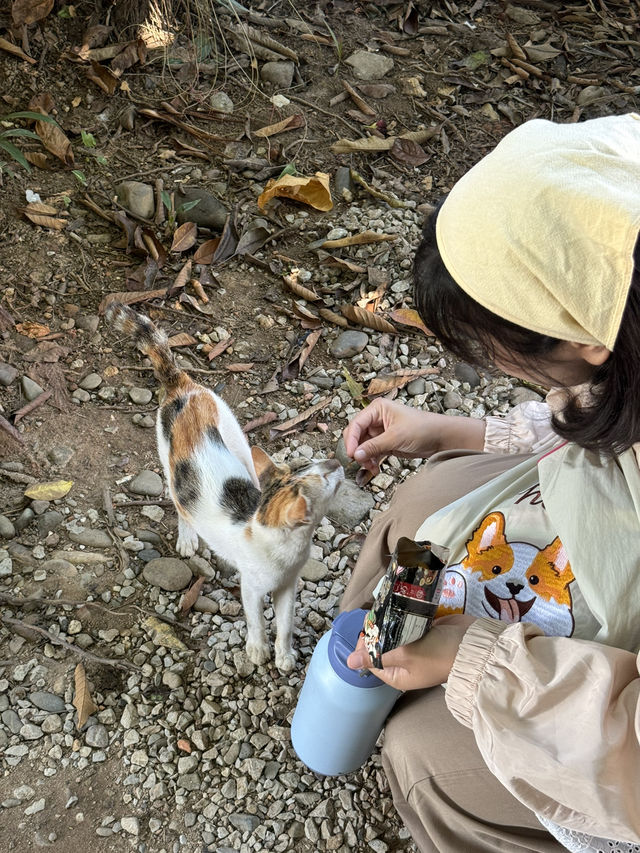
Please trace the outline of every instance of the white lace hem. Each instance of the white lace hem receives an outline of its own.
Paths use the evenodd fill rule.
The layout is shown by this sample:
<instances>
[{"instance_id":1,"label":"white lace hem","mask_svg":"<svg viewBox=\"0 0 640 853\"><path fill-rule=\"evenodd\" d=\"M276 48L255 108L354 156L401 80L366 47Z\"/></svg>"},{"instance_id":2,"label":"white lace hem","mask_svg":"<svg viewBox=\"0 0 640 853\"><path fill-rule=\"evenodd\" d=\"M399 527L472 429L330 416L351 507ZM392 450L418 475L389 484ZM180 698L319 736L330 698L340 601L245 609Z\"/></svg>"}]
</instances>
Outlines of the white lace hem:
<instances>
[{"instance_id":1,"label":"white lace hem","mask_svg":"<svg viewBox=\"0 0 640 853\"><path fill-rule=\"evenodd\" d=\"M619 841L592 836L562 827L542 817L537 815L539 821L565 848L573 853L640 853L640 843Z\"/></svg>"}]
</instances>

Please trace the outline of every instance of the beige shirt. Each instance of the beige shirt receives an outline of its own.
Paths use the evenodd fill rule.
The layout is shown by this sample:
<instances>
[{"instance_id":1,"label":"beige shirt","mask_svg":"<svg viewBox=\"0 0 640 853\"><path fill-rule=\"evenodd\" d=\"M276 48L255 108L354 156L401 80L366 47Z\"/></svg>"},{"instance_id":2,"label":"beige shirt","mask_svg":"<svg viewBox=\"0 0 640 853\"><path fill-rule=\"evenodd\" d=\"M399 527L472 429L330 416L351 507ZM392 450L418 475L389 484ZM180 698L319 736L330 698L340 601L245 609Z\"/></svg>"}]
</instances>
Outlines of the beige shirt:
<instances>
[{"instance_id":1,"label":"beige shirt","mask_svg":"<svg viewBox=\"0 0 640 853\"><path fill-rule=\"evenodd\" d=\"M504 419L487 418L486 449L492 452L520 452L558 449L539 462L540 482L545 505L567 551L582 594L600 626L594 641L567 637L545 636L539 627L525 622L508 623L480 618L466 631L446 687L447 705L459 721L472 729L488 767L519 800L547 821L592 836L640 842L640 682L638 654L640 647L640 477L637 446L608 462L560 439L550 428L550 409L543 403L525 403Z\"/></svg>"}]
</instances>

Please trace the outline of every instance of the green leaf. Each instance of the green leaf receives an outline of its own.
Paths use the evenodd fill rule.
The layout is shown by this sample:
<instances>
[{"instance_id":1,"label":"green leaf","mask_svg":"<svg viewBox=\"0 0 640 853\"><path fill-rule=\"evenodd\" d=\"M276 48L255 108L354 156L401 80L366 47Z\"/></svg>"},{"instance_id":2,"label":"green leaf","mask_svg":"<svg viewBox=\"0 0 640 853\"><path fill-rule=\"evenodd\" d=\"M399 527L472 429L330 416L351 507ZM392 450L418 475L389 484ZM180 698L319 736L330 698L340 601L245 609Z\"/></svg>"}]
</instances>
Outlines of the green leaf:
<instances>
[{"instance_id":1,"label":"green leaf","mask_svg":"<svg viewBox=\"0 0 640 853\"><path fill-rule=\"evenodd\" d=\"M72 170L72 173L76 178L83 186L87 186L87 181L85 176L83 172L79 170Z\"/></svg>"},{"instance_id":2,"label":"green leaf","mask_svg":"<svg viewBox=\"0 0 640 853\"><path fill-rule=\"evenodd\" d=\"M100 156L96 156L96 161L101 165L107 165L107 158L101 155Z\"/></svg>"},{"instance_id":3,"label":"green leaf","mask_svg":"<svg viewBox=\"0 0 640 853\"><path fill-rule=\"evenodd\" d=\"M69 6L63 6L56 15L61 18L70 19L72 16L69 10Z\"/></svg>"},{"instance_id":4,"label":"green leaf","mask_svg":"<svg viewBox=\"0 0 640 853\"><path fill-rule=\"evenodd\" d=\"M364 406L365 404L363 400L364 390L364 386L355 380L348 371L346 367L343 367L343 371L348 389L354 401L359 403Z\"/></svg>"},{"instance_id":5,"label":"green leaf","mask_svg":"<svg viewBox=\"0 0 640 853\"><path fill-rule=\"evenodd\" d=\"M162 189L161 194L162 201L167 210L171 210L171 200L170 196L168 192Z\"/></svg>"},{"instance_id":6,"label":"green leaf","mask_svg":"<svg viewBox=\"0 0 640 853\"><path fill-rule=\"evenodd\" d=\"M32 172L29 164L20 150L15 146L0 136L0 148L5 151L28 172Z\"/></svg>"},{"instance_id":7,"label":"green leaf","mask_svg":"<svg viewBox=\"0 0 640 853\"><path fill-rule=\"evenodd\" d=\"M47 122L54 124L57 124L56 120L52 117L39 112L27 111L21 111L17 112L11 113L1 117L4 120L13 120L19 118L24 118Z\"/></svg>"},{"instance_id":8,"label":"green leaf","mask_svg":"<svg viewBox=\"0 0 640 853\"><path fill-rule=\"evenodd\" d=\"M200 203L202 199L194 199L196 200L189 201L184 203L177 208L176 212L186 212L192 209Z\"/></svg>"},{"instance_id":9,"label":"green leaf","mask_svg":"<svg viewBox=\"0 0 640 853\"><path fill-rule=\"evenodd\" d=\"M87 148L96 148L96 142L95 137L91 133L81 130L81 134L82 144Z\"/></svg>"},{"instance_id":10,"label":"green leaf","mask_svg":"<svg viewBox=\"0 0 640 853\"><path fill-rule=\"evenodd\" d=\"M278 178L279 179L286 175L294 175L298 172L294 163L288 163L283 169Z\"/></svg>"},{"instance_id":11,"label":"green leaf","mask_svg":"<svg viewBox=\"0 0 640 853\"><path fill-rule=\"evenodd\" d=\"M34 132L30 130L23 128L14 128L3 131L0 135L0 138L13 137L27 137L39 140L38 135Z\"/></svg>"}]
</instances>

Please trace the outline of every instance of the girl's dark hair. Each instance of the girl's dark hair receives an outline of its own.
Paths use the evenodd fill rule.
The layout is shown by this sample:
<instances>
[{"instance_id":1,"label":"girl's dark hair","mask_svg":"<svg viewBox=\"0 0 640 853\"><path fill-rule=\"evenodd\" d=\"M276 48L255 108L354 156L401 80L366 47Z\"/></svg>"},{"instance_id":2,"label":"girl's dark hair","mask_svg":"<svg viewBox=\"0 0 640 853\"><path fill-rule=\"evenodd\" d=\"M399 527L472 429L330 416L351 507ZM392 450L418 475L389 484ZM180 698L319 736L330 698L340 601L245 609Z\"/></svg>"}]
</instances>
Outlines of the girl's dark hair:
<instances>
[{"instance_id":1,"label":"girl's dark hair","mask_svg":"<svg viewBox=\"0 0 640 853\"><path fill-rule=\"evenodd\" d=\"M496 344L510 356L514 363L529 370L539 364L541 380L545 379L543 364L561 340L528 330L498 316L475 301L458 285L447 271L437 246L435 228L440 203L430 215L425 225L414 263L414 295L416 307L423 321L446 348L462 360L476 362L492 362ZM622 452L640 439L640 238L634 254L635 265L628 297L613 352L603 364L595 368L590 381L591 400L586 406L571 397L559 417L553 415L552 426L558 435L586 449L612 455Z\"/></svg>"}]
</instances>

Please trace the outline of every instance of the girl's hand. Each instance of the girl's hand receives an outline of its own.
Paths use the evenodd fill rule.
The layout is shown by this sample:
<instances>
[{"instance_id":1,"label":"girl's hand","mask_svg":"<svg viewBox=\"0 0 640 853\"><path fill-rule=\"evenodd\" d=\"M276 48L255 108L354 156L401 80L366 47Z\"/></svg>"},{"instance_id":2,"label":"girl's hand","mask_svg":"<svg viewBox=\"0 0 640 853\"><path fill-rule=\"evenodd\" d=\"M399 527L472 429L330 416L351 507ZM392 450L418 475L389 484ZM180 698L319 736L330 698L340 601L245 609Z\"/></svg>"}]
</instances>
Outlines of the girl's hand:
<instances>
[{"instance_id":1,"label":"girl's hand","mask_svg":"<svg viewBox=\"0 0 640 853\"><path fill-rule=\"evenodd\" d=\"M371 670L380 680L397 689L403 691L426 688L445 683L448 678L461 642L469 626L475 621L475 617L464 615L454 615L437 618L431 629L423 638L407 645L396 648L382 656L383 669L374 668L364 644L364 640L360 639L356 648L347 659L348 668L357 670L365 668Z\"/></svg>"}]
</instances>

